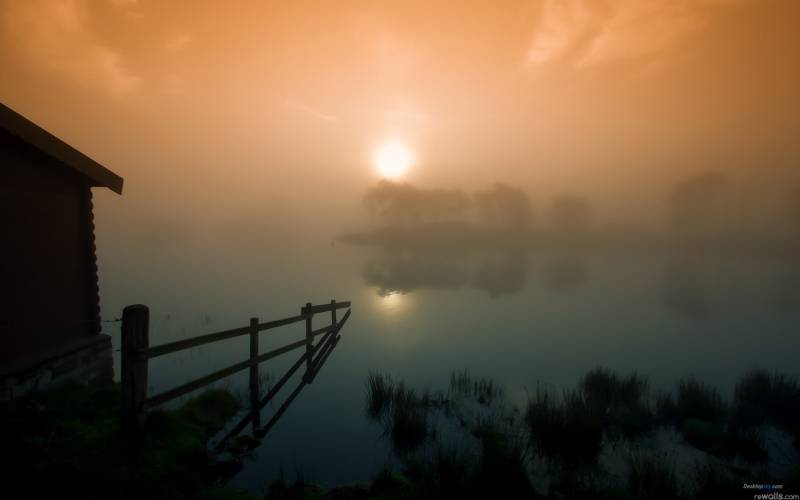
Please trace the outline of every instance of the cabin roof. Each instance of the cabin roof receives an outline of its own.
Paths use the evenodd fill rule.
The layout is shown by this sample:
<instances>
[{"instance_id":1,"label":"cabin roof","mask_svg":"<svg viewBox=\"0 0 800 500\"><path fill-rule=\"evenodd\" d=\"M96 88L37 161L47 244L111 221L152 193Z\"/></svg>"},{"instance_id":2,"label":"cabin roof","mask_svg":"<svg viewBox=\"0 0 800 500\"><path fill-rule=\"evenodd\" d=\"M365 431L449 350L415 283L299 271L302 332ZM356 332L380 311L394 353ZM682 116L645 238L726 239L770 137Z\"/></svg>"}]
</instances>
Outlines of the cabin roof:
<instances>
[{"instance_id":1,"label":"cabin roof","mask_svg":"<svg viewBox=\"0 0 800 500\"><path fill-rule=\"evenodd\" d=\"M87 178L92 186L106 187L118 194L122 194L123 178L98 163L8 107L0 103L0 128L4 129L13 135L78 172Z\"/></svg>"}]
</instances>

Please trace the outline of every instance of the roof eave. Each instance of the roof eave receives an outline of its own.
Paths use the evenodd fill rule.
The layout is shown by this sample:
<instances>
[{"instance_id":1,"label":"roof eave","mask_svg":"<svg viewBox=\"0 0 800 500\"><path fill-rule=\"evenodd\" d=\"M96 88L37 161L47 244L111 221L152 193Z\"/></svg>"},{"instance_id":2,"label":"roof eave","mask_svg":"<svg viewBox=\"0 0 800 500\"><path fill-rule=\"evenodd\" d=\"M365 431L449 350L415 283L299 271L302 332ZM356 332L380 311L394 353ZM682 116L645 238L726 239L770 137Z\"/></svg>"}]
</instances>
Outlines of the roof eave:
<instances>
[{"instance_id":1,"label":"roof eave","mask_svg":"<svg viewBox=\"0 0 800 500\"><path fill-rule=\"evenodd\" d=\"M122 194L123 184L123 178L98 163L58 138L4 105L0 103L0 126L9 132L43 152L67 165L89 179L92 186L106 187L118 194Z\"/></svg>"}]
</instances>

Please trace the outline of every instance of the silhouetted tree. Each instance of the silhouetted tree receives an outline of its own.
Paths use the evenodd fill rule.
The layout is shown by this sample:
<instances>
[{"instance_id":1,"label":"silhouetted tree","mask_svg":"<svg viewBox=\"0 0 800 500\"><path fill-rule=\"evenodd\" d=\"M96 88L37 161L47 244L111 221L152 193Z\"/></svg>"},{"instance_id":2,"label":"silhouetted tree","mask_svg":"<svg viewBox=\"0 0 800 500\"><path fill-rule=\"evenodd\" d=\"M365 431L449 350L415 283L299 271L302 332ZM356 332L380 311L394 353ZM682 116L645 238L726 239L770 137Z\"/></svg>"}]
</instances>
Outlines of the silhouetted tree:
<instances>
[{"instance_id":1,"label":"silhouetted tree","mask_svg":"<svg viewBox=\"0 0 800 500\"><path fill-rule=\"evenodd\" d=\"M392 223L417 222L428 220L438 220L462 216L470 205L470 197L461 190L433 189L420 189L408 183L399 183L383 180L375 186L368 189L364 198L364 204L369 212Z\"/></svg>"},{"instance_id":2,"label":"silhouetted tree","mask_svg":"<svg viewBox=\"0 0 800 500\"><path fill-rule=\"evenodd\" d=\"M591 214L591 207L589 203L585 198L572 195L562 195L555 198L551 206L549 213L549 218L550 224L554 229L562 231L582 231L588 228Z\"/></svg>"},{"instance_id":3,"label":"silhouetted tree","mask_svg":"<svg viewBox=\"0 0 800 500\"><path fill-rule=\"evenodd\" d=\"M497 224L502 226L519 228L529 226L534 218L529 198L521 189L513 188L501 183L496 183L491 190L475 193L475 205L480 215L491 224Z\"/></svg>"},{"instance_id":4,"label":"silhouetted tree","mask_svg":"<svg viewBox=\"0 0 800 500\"><path fill-rule=\"evenodd\" d=\"M726 182L725 176L717 172L706 172L677 183L674 187L670 198L672 223L673 227L681 229L696 229L701 228L708 223L714 209L715 199Z\"/></svg>"}]
</instances>

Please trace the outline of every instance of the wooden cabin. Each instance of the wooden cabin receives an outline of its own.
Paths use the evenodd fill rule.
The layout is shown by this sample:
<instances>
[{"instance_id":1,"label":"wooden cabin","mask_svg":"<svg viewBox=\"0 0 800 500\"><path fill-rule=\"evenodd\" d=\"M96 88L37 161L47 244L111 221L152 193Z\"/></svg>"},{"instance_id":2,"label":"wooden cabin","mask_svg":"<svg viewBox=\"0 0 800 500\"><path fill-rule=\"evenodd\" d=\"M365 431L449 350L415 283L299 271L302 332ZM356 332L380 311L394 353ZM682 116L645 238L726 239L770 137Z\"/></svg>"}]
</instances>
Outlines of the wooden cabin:
<instances>
[{"instance_id":1,"label":"wooden cabin","mask_svg":"<svg viewBox=\"0 0 800 500\"><path fill-rule=\"evenodd\" d=\"M2 280L2 299L0 303L0 392L0 400L68 376L87 375L93 369L90 365L102 357L105 365L110 359L110 338L102 333L93 216L92 187L103 187L121 195L124 180L114 173L4 105L0 104L0 224L4 241L0 249L0 276Z\"/></svg>"}]
</instances>

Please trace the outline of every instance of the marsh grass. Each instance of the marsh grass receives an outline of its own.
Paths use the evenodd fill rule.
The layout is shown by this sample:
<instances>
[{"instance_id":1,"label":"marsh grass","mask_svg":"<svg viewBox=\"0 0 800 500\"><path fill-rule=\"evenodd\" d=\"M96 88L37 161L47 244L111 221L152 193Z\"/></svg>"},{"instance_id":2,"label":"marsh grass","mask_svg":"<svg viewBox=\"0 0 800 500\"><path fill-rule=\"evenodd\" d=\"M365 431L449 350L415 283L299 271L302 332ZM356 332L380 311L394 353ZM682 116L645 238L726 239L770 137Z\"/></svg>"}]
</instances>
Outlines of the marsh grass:
<instances>
[{"instance_id":1,"label":"marsh grass","mask_svg":"<svg viewBox=\"0 0 800 500\"><path fill-rule=\"evenodd\" d=\"M685 440L696 448L720 457L731 458L737 455L750 464L765 462L768 457L763 441L758 432L752 429L743 429L731 424L710 422L705 420L690 418L682 421L679 428Z\"/></svg>"},{"instance_id":2,"label":"marsh grass","mask_svg":"<svg viewBox=\"0 0 800 500\"><path fill-rule=\"evenodd\" d=\"M417 497L418 487L404 475L385 468L373 478L368 490L368 498L383 499L389 500L392 499L402 499L413 498Z\"/></svg>"},{"instance_id":3,"label":"marsh grass","mask_svg":"<svg viewBox=\"0 0 800 500\"><path fill-rule=\"evenodd\" d=\"M473 432L480 442L480 459L472 481L475 497L480 498L500 497L505 498L529 498L532 489L527 468L525 448L511 437L491 425L484 425Z\"/></svg>"},{"instance_id":4,"label":"marsh grass","mask_svg":"<svg viewBox=\"0 0 800 500\"><path fill-rule=\"evenodd\" d=\"M534 494L530 479L538 466L545 465L554 497L567 498L590 496L598 498L664 498L695 497L693 490L711 492L716 484L726 492L731 480L746 477L750 467L769 458L756 423L772 422L792 432L800 421L797 407L798 387L794 379L751 372L739 382L730 410L717 389L692 378L680 380L673 393L651 394L648 379L635 373L622 376L599 367L585 374L574 389L556 391L538 386L522 412L505 406L504 389L489 379L473 378L467 371L453 372L447 392L419 392L389 377L372 372L367 382L366 415L385 423L392 445L406 467L403 476L413 484L414 496L386 498L450 498L527 497ZM695 476L677 478L674 464L657 455L642 454L653 441L638 438L660 427L676 428L688 444L706 453L716 469L698 466ZM605 445L616 446L615 439L624 440L633 451L622 476L607 473L598 459ZM444 448L436 433L442 423L458 424L453 427L471 445L457 450ZM436 444L435 453L408 453L428 444ZM734 463L744 472L732 473ZM800 440L800 433L793 433L794 439Z\"/></svg>"},{"instance_id":5,"label":"marsh grass","mask_svg":"<svg viewBox=\"0 0 800 500\"><path fill-rule=\"evenodd\" d=\"M644 378L635 373L633 373L619 380L615 394L614 403L615 406L626 408L646 410L649 393L649 382Z\"/></svg>"},{"instance_id":6,"label":"marsh grass","mask_svg":"<svg viewBox=\"0 0 800 500\"><path fill-rule=\"evenodd\" d=\"M656 405L660 423L675 425L688 443L699 449L720 457L729 457L739 456L749 463L764 462L768 457L763 441L753 426L764 421L767 417L761 409L757 409L757 405L763 403L768 409L770 396L769 391L771 384L770 376L755 372L745 376L736 387L733 406L726 406L718 390L691 377L678 382L676 398L669 395L661 395L657 398ZM762 391L766 391L767 399L762 396Z\"/></svg>"},{"instance_id":7,"label":"marsh grass","mask_svg":"<svg viewBox=\"0 0 800 500\"><path fill-rule=\"evenodd\" d=\"M395 381L390 376L376 372L370 372L366 381L365 413L370 420L382 423L386 435L390 436L393 448L400 455L405 455L416 450L428 441L435 439L437 431L434 423L440 415L468 431L472 431L483 424L498 425L511 425L515 414L504 415L505 401L503 389L490 379L473 378L465 371L451 373L450 385L446 393L439 391L434 392L427 390L421 393L408 386L402 381ZM469 409L483 408L483 411L469 411ZM468 402L474 402L476 406L464 405Z\"/></svg>"},{"instance_id":8,"label":"marsh grass","mask_svg":"<svg viewBox=\"0 0 800 500\"><path fill-rule=\"evenodd\" d=\"M681 497L681 492L679 488L674 464L666 459L659 457L635 455L631 455L628 459L627 489L633 498L645 500L673 500Z\"/></svg>"},{"instance_id":9,"label":"marsh grass","mask_svg":"<svg viewBox=\"0 0 800 500\"><path fill-rule=\"evenodd\" d=\"M413 388L406 387L402 381L394 386L392 393L390 409L391 419L391 426L390 433L393 445L396 451L402 455L414 451L424 443L428 434L428 408L422 401Z\"/></svg>"},{"instance_id":10,"label":"marsh grass","mask_svg":"<svg viewBox=\"0 0 800 500\"><path fill-rule=\"evenodd\" d=\"M779 426L789 432L796 432L800 427L800 388L796 379L777 374L771 374L762 370L756 370L745 375L737 384L735 388L732 415L732 421L735 426L747 429L768 422Z\"/></svg>"},{"instance_id":11,"label":"marsh grass","mask_svg":"<svg viewBox=\"0 0 800 500\"><path fill-rule=\"evenodd\" d=\"M654 423L653 416L649 406L649 384L647 380L635 373L622 377L600 367L589 372L580 380L578 388L589 408L589 412L597 418L602 420L603 425L610 434L628 437L633 437L652 430Z\"/></svg>"},{"instance_id":12,"label":"marsh grass","mask_svg":"<svg viewBox=\"0 0 800 500\"><path fill-rule=\"evenodd\" d=\"M728 411L718 390L694 378L690 377L679 381L677 388L677 395L674 408L674 420L679 424L688 419L697 419L716 424L722 424L726 419Z\"/></svg>"},{"instance_id":13,"label":"marsh grass","mask_svg":"<svg viewBox=\"0 0 800 500\"><path fill-rule=\"evenodd\" d=\"M477 453L452 445L438 445L430 455L414 455L405 460L401 473L385 471L378 475L369 489L369 498L392 499L484 499L489 498L520 499L535 498L531 487L524 457L521 450L508 440L503 433L490 428L475 429L479 444Z\"/></svg>"},{"instance_id":14,"label":"marsh grass","mask_svg":"<svg viewBox=\"0 0 800 500\"><path fill-rule=\"evenodd\" d=\"M733 420L740 426L744 428L752 427L763 423L771 416L774 405L772 398L773 380L769 373L763 370L758 370L747 373L736 385L734 391Z\"/></svg>"},{"instance_id":15,"label":"marsh grass","mask_svg":"<svg viewBox=\"0 0 800 500\"><path fill-rule=\"evenodd\" d=\"M687 418L682 421L679 428L685 440L693 446L701 450L718 455L723 455L726 451L726 442L727 436L725 426L720 423L715 423L700 419L692 418Z\"/></svg>"},{"instance_id":16,"label":"marsh grass","mask_svg":"<svg viewBox=\"0 0 800 500\"><path fill-rule=\"evenodd\" d=\"M394 390L394 385L392 379L388 376L375 372L371 372L368 376L367 381L366 404L366 413L369 418L373 420L379 420L385 415L391 406Z\"/></svg>"},{"instance_id":17,"label":"marsh grass","mask_svg":"<svg viewBox=\"0 0 800 500\"><path fill-rule=\"evenodd\" d=\"M534 398L529 401L526 413L526 421L531 440L541 455L549 459L560 458L569 469L583 463L593 463L598 457L602 436L602 423L601 416L580 390L564 391L560 399L555 397L548 391L537 388Z\"/></svg>"},{"instance_id":18,"label":"marsh grass","mask_svg":"<svg viewBox=\"0 0 800 500\"><path fill-rule=\"evenodd\" d=\"M482 406L489 407L498 402L502 401L505 396L503 388L495 383L492 379L484 378L473 378L466 369L462 371L451 373L450 382L450 394L454 397L468 399L472 399Z\"/></svg>"},{"instance_id":19,"label":"marsh grass","mask_svg":"<svg viewBox=\"0 0 800 500\"><path fill-rule=\"evenodd\" d=\"M579 390L564 391L563 405L560 453L566 465L570 467L584 463L594 463L599 455L603 431L603 424L601 418L589 404L583 394Z\"/></svg>"},{"instance_id":20,"label":"marsh grass","mask_svg":"<svg viewBox=\"0 0 800 500\"><path fill-rule=\"evenodd\" d=\"M622 500L636 498L627 493L622 485L610 483L607 477L603 477L595 471L579 472L573 473L552 485L550 489L551 494L547 498L570 499Z\"/></svg>"},{"instance_id":21,"label":"marsh grass","mask_svg":"<svg viewBox=\"0 0 800 500\"><path fill-rule=\"evenodd\" d=\"M402 381L396 382L389 376L374 372L367 377L366 391L365 412L368 418L383 425L385 434L389 435L394 450L402 456L414 451L424 444L431 432L429 425L429 415L430 409L436 406L437 398L428 392L419 395L415 389L407 386Z\"/></svg>"},{"instance_id":22,"label":"marsh grass","mask_svg":"<svg viewBox=\"0 0 800 500\"><path fill-rule=\"evenodd\" d=\"M434 462L436 473L443 486L443 492L445 497L452 496L463 493L467 483L466 479L475 466L474 461L466 451L453 445L437 447L434 457Z\"/></svg>"},{"instance_id":23,"label":"marsh grass","mask_svg":"<svg viewBox=\"0 0 800 500\"><path fill-rule=\"evenodd\" d=\"M579 381L579 390L583 393L587 403L597 415L605 415L611 407L615 399L618 388L618 380L615 374L607 370L601 368L597 368L585 374Z\"/></svg>"},{"instance_id":24,"label":"marsh grass","mask_svg":"<svg viewBox=\"0 0 800 500\"><path fill-rule=\"evenodd\" d=\"M654 397L654 417L657 425L673 425L678 419L678 414L676 402L674 396L668 392L658 392Z\"/></svg>"},{"instance_id":25,"label":"marsh grass","mask_svg":"<svg viewBox=\"0 0 800 500\"><path fill-rule=\"evenodd\" d=\"M599 454L604 431L629 437L651 430L653 426L653 419L647 403L648 382L635 373L622 378L609 371L599 368L587 373L580 381L576 389L564 391L559 399L549 391L538 388L533 398L529 400L526 415L530 438L541 454L548 458L560 458L569 469L581 464L594 462Z\"/></svg>"},{"instance_id":26,"label":"marsh grass","mask_svg":"<svg viewBox=\"0 0 800 500\"><path fill-rule=\"evenodd\" d=\"M740 456L748 463L753 464L766 462L768 458L768 452L765 446L763 439L755 429L742 429L730 423L727 428L725 453L729 456Z\"/></svg>"},{"instance_id":27,"label":"marsh grass","mask_svg":"<svg viewBox=\"0 0 800 500\"><path fill-rule=\"evenodd\" d=\"M541 454L552 458L557 454L559 446L559 438L563 422L562 409L550 391L537 387L534 397L528 401L525 417L532 443L536 446Z\"/></svg>"},{"instance_id":28,"label":"marsh grass","mask_svg":"<svg viewBox=\"0 0 800 500\"><path fill-rule=\"evenodd\" d=\"M693 471L694 489L693 494L694 498L734 498L742 493L742 486L747 480L753 478L738 476L732 473L729 468L725 468L719 465L707 463L696 463Z\"/></svg>"}]
</instances>

